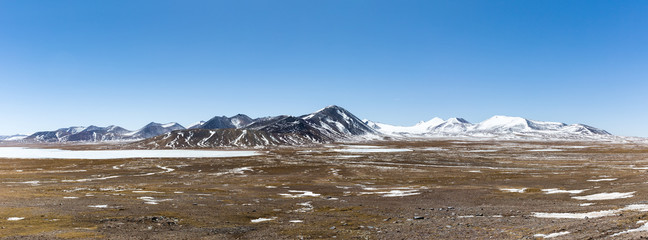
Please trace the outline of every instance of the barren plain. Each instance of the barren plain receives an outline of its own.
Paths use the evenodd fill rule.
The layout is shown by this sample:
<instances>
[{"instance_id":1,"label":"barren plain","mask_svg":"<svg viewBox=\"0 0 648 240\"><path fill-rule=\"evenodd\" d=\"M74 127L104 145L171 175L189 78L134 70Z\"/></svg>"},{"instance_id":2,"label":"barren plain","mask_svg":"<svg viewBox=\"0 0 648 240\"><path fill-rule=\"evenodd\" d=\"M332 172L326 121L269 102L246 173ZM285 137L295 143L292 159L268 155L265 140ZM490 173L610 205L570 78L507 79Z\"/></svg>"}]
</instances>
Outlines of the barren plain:
<instances>
[{"instance_id":1,"label":"barren plain","mask_svg":"<svg viewBox=\"0 0 648 240\"><path fill-rule=\"evenodd\" d=\"M371 142L359 144L335 144L310 147L281 147L243 150L256 152L253 156L191 157L160 158L156 157L97 159L0 158L0 236L4 239L332 239L601 239L636 239L648 237L648 146L632 143L429 140L398 142ZM29 145L33 148L59 148L75 150L119 149L120 145Z\"/></svg>"}]
</instances>

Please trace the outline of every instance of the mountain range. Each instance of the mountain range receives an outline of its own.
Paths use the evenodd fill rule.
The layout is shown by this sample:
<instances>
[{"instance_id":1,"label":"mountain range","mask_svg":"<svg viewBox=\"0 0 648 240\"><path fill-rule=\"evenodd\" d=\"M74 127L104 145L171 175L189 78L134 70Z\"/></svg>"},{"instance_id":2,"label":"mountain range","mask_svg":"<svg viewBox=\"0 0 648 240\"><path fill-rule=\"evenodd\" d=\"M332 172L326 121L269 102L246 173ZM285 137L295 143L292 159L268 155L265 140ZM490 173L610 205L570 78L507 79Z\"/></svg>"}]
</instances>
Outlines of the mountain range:
<instances>
[{"instance_id":1,"label":"mountain range","mask_svg":"<svg viewBox=\"0 0 648 240\"><path fill-rule=\"evenodd\" d=\"M494 116L482 122L474 124L460 118L451 118L446 120L435 118L410 126L397 126L360 119L342 107L332 105L309 114L298 116L281 115L272 117L252 118L242 113L231 117L217 116L205 121L200 121L186 128L177 123L163 124L152 122L133 132L117 126L99 127L95 126L62 128L52 131L44 131L35 133L26 137L22 136L20 141L49 142L90 142L113 141L131 141L130 145L137 148L200 148L223 147L258 147L278 145L304 145L335 142L345 142L365 140L395 139L406 140L416 138L461 137L494 138L503 139L600 139L612 135L606 131L582 124L569 124L530 120L518 117Z\"/></svg>"},{"instance_id":2,"label":"mountain range","mask_svg":"<svg viewBox=\"0 0 648 240\"><path fill-rule=\"evenodd\" d=\"M497 115L475 125L461 118L451 118L447 120L436 118L408 127L396 126L364 120L366 124L377 130L387 136L400 137L484 137L516 138L575 139L598 137L611 135L609 132L583 124L573 124L569 125L564 123L536 121L518 117L501 116Z\"/></svg>"},{"instance_id":3,"label":"mountain range","mask_svg":"<svg viewBox=\"0 0 648 240\"><path fill-rule=\"evenodd\" d=\"M152 122L135 131L130 131L118 126L98 127L92 125L88 127L74 127L62 128L52 131L45 131L37 132L24 138L23 141L50 142L89 142L112 141L129 140L144 139L160 135L172 131L186 129L178 123L171 123L163 124Z\"/></svg>"}]
</instances>

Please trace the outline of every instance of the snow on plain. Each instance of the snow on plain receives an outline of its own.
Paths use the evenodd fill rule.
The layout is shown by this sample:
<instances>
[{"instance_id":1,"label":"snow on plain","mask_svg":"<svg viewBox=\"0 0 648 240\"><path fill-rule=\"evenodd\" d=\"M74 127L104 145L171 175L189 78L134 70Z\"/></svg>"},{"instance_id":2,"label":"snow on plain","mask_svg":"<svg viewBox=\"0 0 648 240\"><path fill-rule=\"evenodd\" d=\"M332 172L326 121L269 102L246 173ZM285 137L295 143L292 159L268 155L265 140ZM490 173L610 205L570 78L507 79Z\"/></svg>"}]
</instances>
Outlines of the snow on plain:
<instances>
[{"instance_id":1,"label":"snow on plain","mask_svg":"<svg viewBox=\"0 0 648 240\"><path fill-rule=\"evenodd\" d=\"M613 237L623 234L635 232L648 232L648 223L646 223L646 221L641 220L636 223L638 224L643 224L641 223L645 224L643 225L638 228L628 230L611 235Z\"/></svg>"},{"instance_id":2,"label":"snow on plain","mask_svg":"<svg viewBox=\"0 0 648 240\"><path fill-rule=\"evenodd\" d=\"M143 200L145 204L156 205L160 203L158 202L170 201L173 199L156 199L153 197L143 196L145 197L139 197L136 199Z\"/></svg>"},{"instance_id":3,"label":"snow on plain","mask_svg":"<svg viewBox=\"0 0 648 240\"><path fill-rule=\"evenodd\" d=\"M277 217L273 217L269 218L264 218L252 219L251 222L253 223L257 223L261 222L270 221L277 219Z\"/></svg>"},{"instance_id":4,"label":"snow on plain","mask_svg":"<svg viewBox=\"0 0 648 240\"><path fill-rule=\"evenodd\" d=\"M503 192L520 193L524 193L527 188L500 188L499 190L503 191Z\"/></svg>"},{"instance_id":5,"label":"snow on plain","mask_svg":"<svg viewBox=\"0 0 648 240\"><path fill-rule=\"evenodd\" d=\"M208 175L219 176L225 175L228 174L235 174L244 175L245 173L245 171L253 171L252 167L239 167L241 168L237 168L231 169L227 171L215 173L208 174Z\"/></svg>"},{"instance_id":6,"label":"snow on plain","mask_svg":"<svg viewBox=\"0 0 648 240\"><path fill-rule=\"evenodd\" d=\"M576 219L597 218L609 216L612 216L621 212L626 211L635 211L644 212L648 211L648 204L632 204L620 209L608 210L580 213L554 213L534 212L532 213L534 217L541 218L567 219Z\"/></svg>"},{"instance_id":7,"label":"snow on plain","mask_svg":"<svg viewBox=\"0 0 648 240\"><path fill-rule=\"evenodd\" d=\"M563 151L562 149L558 149L548 148L546 149L534 149L528 150L526 151L533 152L556 152Z\"/></svg>"},{"instance_id":8,"label":"snow on plain","mask_svg":"<svg viewBox=\"0 0 648 240\"><path fill-rule=\"evenodd\" d=\"M234 157L243 157L261 155L256 151L230 151L208 150L90 150L76 151L56 149L39 149L16 147L0 147L0 158L35 159L113 159L136 158L211 158Z\"/></svg>"},{"instance_id":9,"label":"snow on plain","mask_svg":"<svg viewBox=\"0 0 648 240\"><path fill-rule=\"evenodd\" d=\"M534 237L551 238L552 238L569 234L571 233L568 231L563 231L561 232L554 233L548 234L535 234Z\"/></svg>"},{"instance_id":10,"label":"snow on plain","mask_svg":"<svg viewBox=\"0 0 648 240\"><path fill-rule=\"evenodd\" d=\"M6 219L8 220L6 221L17 221L22 220L25 218L23 217L10 217Z\"/></svg>"},{"instance_id":11,"label":"snow on plain","mask_svg":"<svg viewBox=\"0 0 648 240\"><path fill-rule=\"evenodd\" d=\"M289 192L294 193L301 193L299 194L290 194L288 193L278 194L285 197L295 198L308 197L317 197L321 195L322 194L317 194L310 191L291 190L289 190Z\"/></svg>"},{"instance_id":12,"label":"snow on plain","mask_svg":"<svg viewBox=\"0 0 648 240\"><path fill-rule=\"evenodd\" d=\"M408 149L398 149L382 148L378 149L374 148L352 148L350 149L334 149L333 151L339 152L350 153L380 153L401 152L409 152L414 150Z\"/></svg>"},{"instance_id":13,"label":"snow on plain","mask_svg":"<svg viewBox=\"0 0 648 240\"><path fill-rule=\"evenodd\" d=\"M90 205L87 207L96 208L106 208L109 206L107 205Z\"/></svg>"},{"instance_id":14,"label":"snow on plain","mask_svg":"<svg viewBox=\"0 0 648 240\"><path fill-rule=\"evenodd\" d=\"M614 181L618 179L616 178L603 178L601 179L590 179L586 181L591 182L595 182L610 181Z\"/></svg>"},{"instance_id":15,"label":"snow on plain","mask_svg":"<svg viewBox=\"0 0 648 240\"><path fill-rule=\"evenodd\" d=\"M425 148L419 150L426 151L446 151L449 149L446 149L438 147L429 147Z\"/></svg>"},{"instance_id":16,"label":"snow on plain","mask_svg":"<svg viewBox=\"0 0 648 240\"><path fill-rule=\"evenodd\" d=\"M425 187L421 187L418 189L413 188L415 187L405 187L385 188L363 187L361 188L366 191L372 191L370 192L359 192L359 195L366 195L373 194L382 195L382 197L400 197L417 195L421 194L419 189L426 189Z\"/></svg>"},{"instance_id":17,"label":"snow on plain","mask_svg":"<svg viewBox=\"0 0 648 240\"><path fill-rule=\"evenodd\" d=\"M579 194L585 191L589 190L590 189L572 190L565 190L554 188L550 188L552 189L542 189L542 191L546 194L555 194L564 193L575 194Z\"/></svg>"},{"instance_id":18,"label":"snow on plain","mask_svg":"<svg viewBox=\"0 0 648 240\"><path fill-rule=\"evenodd\" d=\"M421 193L417 191L419 190L390 190L392 191L384 192L373 192L376 194L382 194L382 197L400 197L407 196L418 195Z\"/></svg>"},{"instance_id":19,"label":"snow on plain","mask_svg":"<svg viewBox=\"0 0 648 240\"><path fill-rule=\"evenodd\" d=\"M635 197L634 196L635 191L632 192L628 192L622 193L618 192L604 193L593 194L584 196L577 196L571 197L578 200L606 200L619 199Z\"/></svg>"}]
</instances>

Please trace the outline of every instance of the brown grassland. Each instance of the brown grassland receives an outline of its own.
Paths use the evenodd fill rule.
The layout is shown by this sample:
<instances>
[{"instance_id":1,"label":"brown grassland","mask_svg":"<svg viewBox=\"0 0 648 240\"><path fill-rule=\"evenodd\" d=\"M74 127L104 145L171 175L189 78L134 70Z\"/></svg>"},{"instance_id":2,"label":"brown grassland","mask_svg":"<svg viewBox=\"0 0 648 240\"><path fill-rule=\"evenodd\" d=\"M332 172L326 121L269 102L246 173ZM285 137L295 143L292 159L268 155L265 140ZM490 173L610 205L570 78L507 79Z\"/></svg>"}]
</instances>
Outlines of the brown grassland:
<instances>
[{"instance_id":1,"label":"brown grassland","mask_svg":"<svg viewBox=\"0 0 648 240\"><path fill-rule=\"evenodd\" d=\"M599 239L642 226L638 221L648 219L648 211L618 211L603 217L575 219L540 218L534 213L584 213L620 209L632 204L648 204L648 145L590 142L440 141L379 142L363 143L377 147L364 149L410 149L405 152L340 152L335 149L355 149L341 144L311 147L283 147L260 149L261 155L249 157L158 159L153 158L92 160L84 159L0 159L0 237L7 239L349 239L527 239L543 238L539 234L569 232L554 239ZM603 200L579 200L572 197L614 192L630 193L631 197ZM34 147L59 147L71 149L119 148L114 145L31 146ZM637 231L616 235L615 239L637 239L648 236L648 232ZM553 188L564 190L585 190L581 193L547 194L544 190ZM25 219L9 221L15 217Z\"/></svg>"}]
</instances>

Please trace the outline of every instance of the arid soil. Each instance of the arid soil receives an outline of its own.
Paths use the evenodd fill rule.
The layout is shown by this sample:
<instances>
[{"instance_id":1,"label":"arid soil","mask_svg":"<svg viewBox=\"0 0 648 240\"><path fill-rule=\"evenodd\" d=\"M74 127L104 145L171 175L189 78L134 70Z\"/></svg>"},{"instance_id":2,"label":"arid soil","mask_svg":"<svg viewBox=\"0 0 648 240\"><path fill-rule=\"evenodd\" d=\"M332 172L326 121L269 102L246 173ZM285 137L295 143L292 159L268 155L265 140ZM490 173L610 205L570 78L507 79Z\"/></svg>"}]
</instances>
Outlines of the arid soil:
<instances>
[{"instance_id":1,"label":"arid soil","mask_svg":"<svg viewBox=\"0 0 648 240\"><path fill-rule=\"evenodd\" d=\"M0 236L7 239L68 239L72 238L139 239L507 239L540 239L547 236L556 239L636 239L648 237L648 225L641 221L648 219L648 146L632 144L585 142L414 141L410 142L377 142L354 145L339 144L314 147L291 147L260 149L261 155L249 157L158 159L0 159ZM93 145L63 146L76 149L99 148Z\"/></svg>"}]
</instances>

